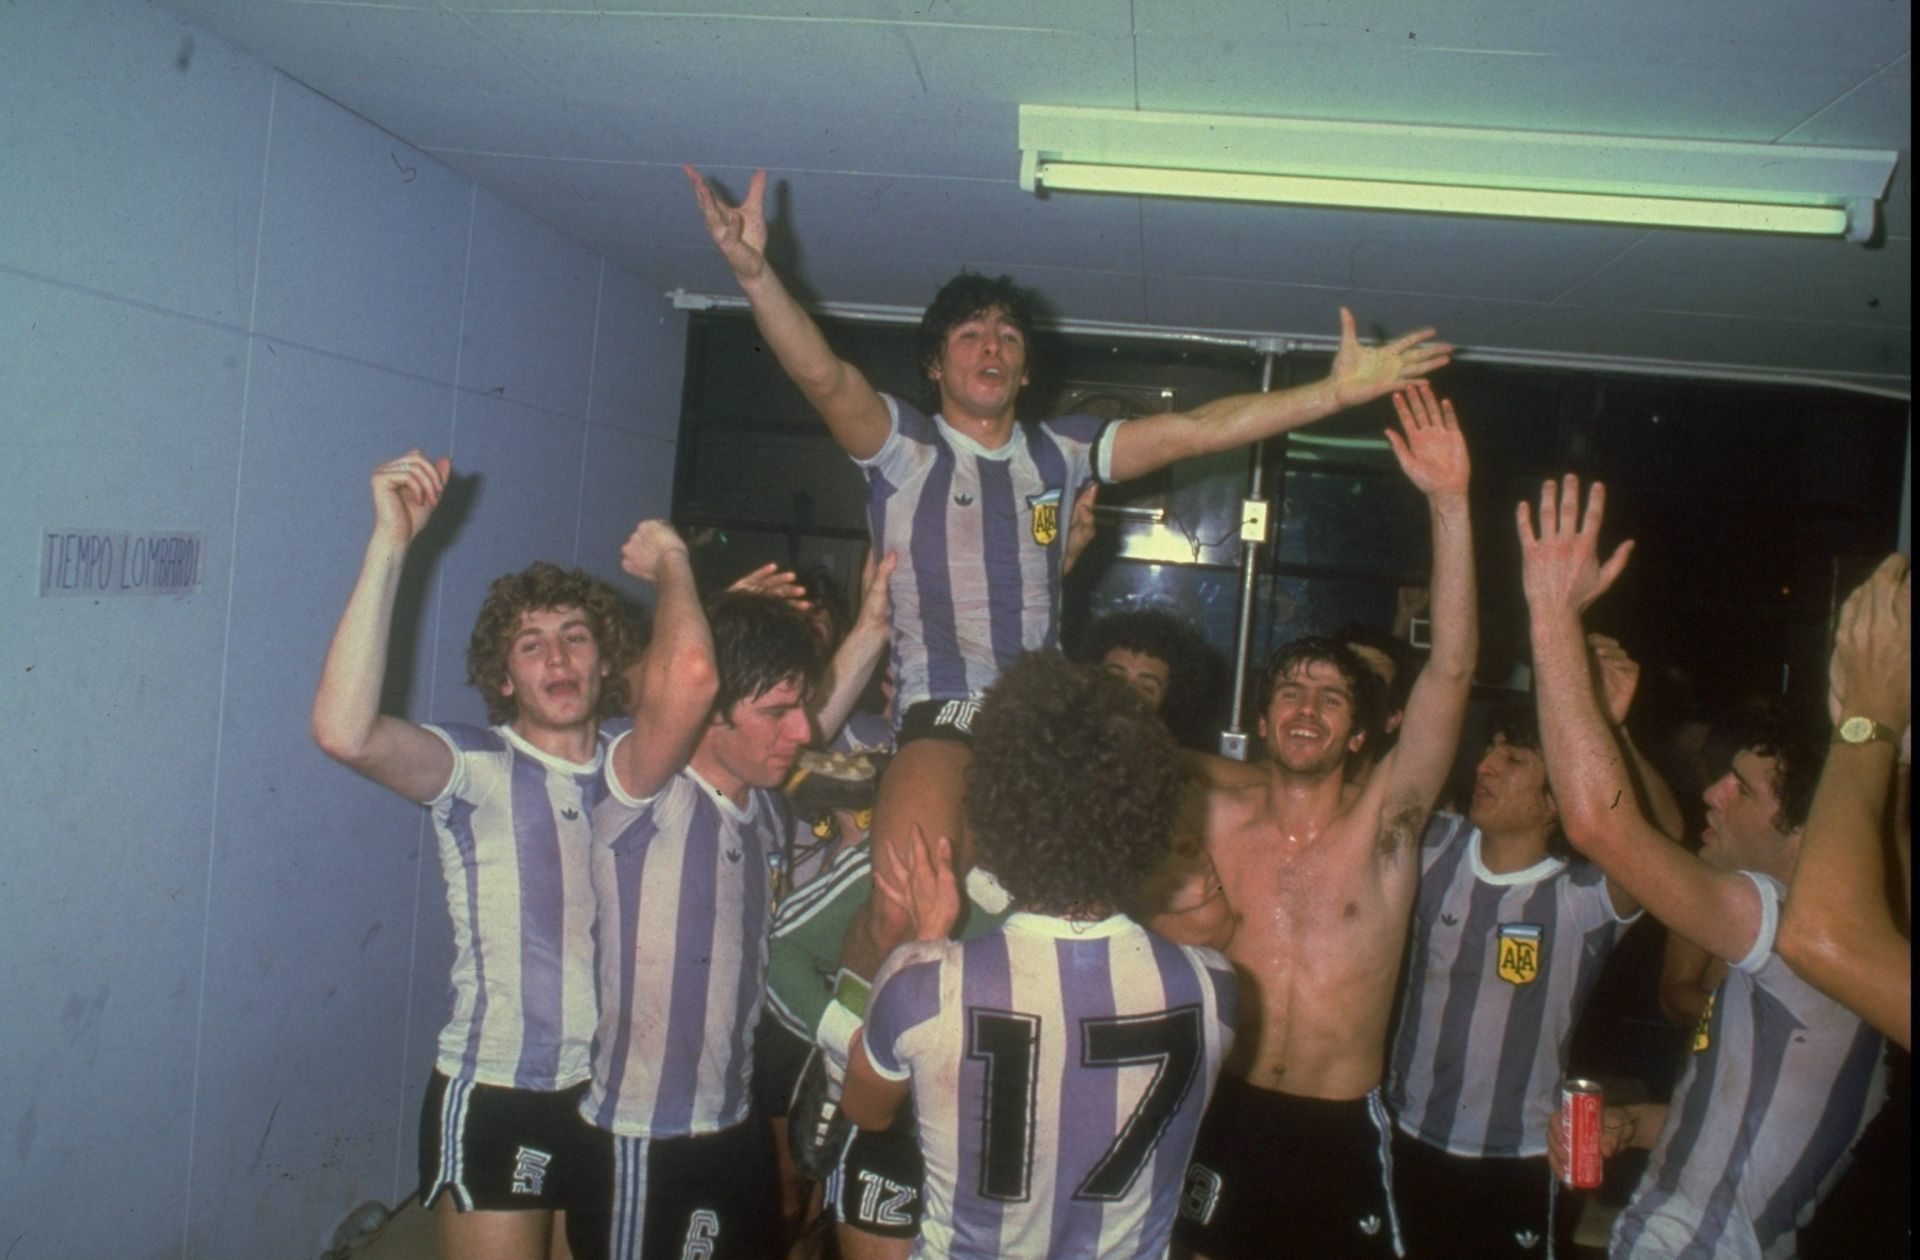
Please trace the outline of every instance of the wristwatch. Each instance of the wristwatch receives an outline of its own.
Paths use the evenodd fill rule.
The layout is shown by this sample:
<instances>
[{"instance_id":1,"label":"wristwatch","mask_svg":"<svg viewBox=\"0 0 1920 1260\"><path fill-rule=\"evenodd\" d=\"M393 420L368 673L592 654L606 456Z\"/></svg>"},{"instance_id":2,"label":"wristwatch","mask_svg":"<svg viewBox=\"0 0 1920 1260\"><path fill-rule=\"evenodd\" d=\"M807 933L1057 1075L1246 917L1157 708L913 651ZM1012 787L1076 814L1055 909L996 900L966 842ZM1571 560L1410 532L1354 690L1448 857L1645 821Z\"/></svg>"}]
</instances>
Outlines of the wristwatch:
<instances>
[{"instance_id":1,"label":"wristwatch","mask_svg":"<svg viewBox=\"0 0 1920 1260\"><path fill-rule=\"evenodd\" d=\"M1869 717L1856 715L1843 719L1836 729L1835 735L1838 741L1858 746L1876 739L1884 741L1898 749L1900 742L1899 733Z\"/></svg>"}]
</instances>

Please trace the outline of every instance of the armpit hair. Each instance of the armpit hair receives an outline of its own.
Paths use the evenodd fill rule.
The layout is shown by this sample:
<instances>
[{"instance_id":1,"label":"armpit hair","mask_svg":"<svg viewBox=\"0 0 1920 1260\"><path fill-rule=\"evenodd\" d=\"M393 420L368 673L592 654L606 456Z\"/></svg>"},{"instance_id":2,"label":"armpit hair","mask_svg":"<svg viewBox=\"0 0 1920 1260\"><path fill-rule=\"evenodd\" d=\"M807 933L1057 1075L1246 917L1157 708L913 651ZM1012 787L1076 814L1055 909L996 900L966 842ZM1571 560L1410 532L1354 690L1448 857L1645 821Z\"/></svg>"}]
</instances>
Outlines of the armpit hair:
<instances>
[{"instance_id":1,"label":"armpit hair","mask_svg":"<svg viewBox=\"0 0 1920 1260\"><path fill-rule=\"evenodd\" d=\"M1417 847L1430 807L1415 799L1392 804L1384 811L1378 841L1380 858L1390 863Z\"/></svg>"}]
</instances>

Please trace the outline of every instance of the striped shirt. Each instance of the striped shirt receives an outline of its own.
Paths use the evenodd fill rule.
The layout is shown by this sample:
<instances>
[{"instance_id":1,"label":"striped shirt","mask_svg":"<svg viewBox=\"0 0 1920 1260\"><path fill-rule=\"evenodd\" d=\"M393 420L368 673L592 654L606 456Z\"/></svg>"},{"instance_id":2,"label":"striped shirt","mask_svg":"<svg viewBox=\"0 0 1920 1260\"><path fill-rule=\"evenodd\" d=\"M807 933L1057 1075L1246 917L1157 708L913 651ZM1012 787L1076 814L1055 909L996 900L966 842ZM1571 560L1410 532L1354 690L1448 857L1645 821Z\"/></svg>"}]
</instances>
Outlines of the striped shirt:
<instances>
[{"instance_id":1,"label":"striped shirt","mask_svg":"<svg viewBox=\"0 0 1920 1260\"><path fill-rule=\"evenodd\" d=\"M1463 816L1436 812L1423 841L1423 869L1409 942L1407 977L1390 1063L1386 1098L1401 1130L1430 1146L1466 1157L1536 1157L1546 1153L1547 1131L1573 1028L1626 922L1615 915L1602 872L1590 863L1548 858L1523 870L1496 875L1481 860L1481 833Z\"/></svg>"},{"instance_id":2,"label":"striped shirt","mask_svg":"<svg viewBox=\"0 0 1920 1260\"><path fill-rule=\"evenodd\" d=\"M664 1138L717 1131L742 1122L748 1109L752 1037L764 1000L772 857L789 822L777 794L754 788L744 809L733 805L688 765L649 799L632 798L618 785L609 755L606 793L595 813L592 883L599 910L593 945L600 1011L593 1039L592 1086L580 1110L589 1122L622 1136Z\"/></svg>"},{"instance_id":3,"label":"striped shirt","mask_svg":"<svg viewBox=\"0 0 1920 1260\"><path fill-rule=\"evenodd\" d=\"M1096 473L1106 476L1111 447L1109 421L1080 414L1017 426L1008 443L993 451L898 399L883 395L892 415L890 434L875 456L858 462L867 476L869 525L876 553L894 550L902 559L890 578L892 649L897 685L895 714L926 700L977 699L1011 660L1025 650L1057 647L1063 558L1073 500Z\"/></svg>"},{"instance_id":4,"label":"striped shirt","mask_svg":"<svg viewBox=\"0 0 1920 1260\"><path fill-rule=\"evenodd\" d=\"M1886 1073L1881 1035L1793 973L1774 949L1783 884L1766 875L1742 871L1759 889L1762 926L1750 954L1732 965L1702 1017L1693 1052L1645 1174L1614 1228L1611 1257L1698 1257L1702 1260L1769 1260L1796 1255L1796 1231L1845 1167L1851 1147L1884 1100Z\"/></svg>"},{"instance_id":5,"label":"striped shirt","mask_svg":"<svg viewBox=\"0 0 1920 1260\"><path fill-rule=\"evenodd\" d=\"M890 1080L910 1079L925 1165L924 1217L914 1256L1029 1256L1158 1257L1166 1254L1193 1139L1234 1031L1235 985L1231 968L1214 950L1171 944L1121 915L1091 924L1015 912L998 931L967 941L914 943L895 951L882 969L869 1004L865 1044L875 1072Z\"/></svg>"},{"instance_id":6,"label":"striped shirt","mask_svg":"<svg viewBox=\"0 0 1920 1260\"><path fill-rule=\"evenodd\" d=\"M439 1036L436 1067L451 1079L530 1090L561 1090L586 1079L595 1009L590 955L594 901L588 873L591 811L603 793L601 771L610 738L602 732L592 761L578 764L544 753L505 725L490 728L452 723L426 726L453 751L453 769L445 788L427 804L436 831L454 934L451 1017Z\"/></svg>"}]
</instances>

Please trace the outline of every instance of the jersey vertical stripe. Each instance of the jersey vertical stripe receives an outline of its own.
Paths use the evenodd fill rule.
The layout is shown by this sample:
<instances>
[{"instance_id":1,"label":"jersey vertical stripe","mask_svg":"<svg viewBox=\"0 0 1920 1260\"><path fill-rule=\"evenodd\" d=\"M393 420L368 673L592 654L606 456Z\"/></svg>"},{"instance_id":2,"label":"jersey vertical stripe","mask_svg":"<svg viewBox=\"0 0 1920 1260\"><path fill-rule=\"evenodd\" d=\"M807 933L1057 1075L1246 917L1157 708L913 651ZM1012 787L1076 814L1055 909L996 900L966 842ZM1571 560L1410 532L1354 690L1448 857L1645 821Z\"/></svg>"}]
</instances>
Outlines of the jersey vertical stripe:
<instances>
[{"instance_id":1,"label":"jersey vertical stripe","mask_svg":"<svg viewBox=\"0 0 1920 1260\"><path fill-rule=\"evenodd\" d=\"M593 1084L580 1109L589 1121L622 1136L674 1137L720 1130L744 1120L748 1098L752 1031L764 1000L770 903L769 859L777 850L788 819L773 794L755 789L745 809L736 808L689 768L684 768L647 801L634 800L610 782L596 817L592 875L599 911L594 940L601 1015L593 1040Z\"/></svg>"},{"instance_id":2,"label":"jersey vertical stripe","mask_svg":"<svg viewBox=\"0 0 1920 1260\"><path fill-rule=\"evenodd\" d=\"M439 1040L436 1067L451 1079L514 1088L548 1090L566 1088L586 1078L594 1008L591 956L593 898L589 873L591 812L604 792L601 770L609 738L603 731L591 762L572 764L533 747L510 728L444 724L425 727L449 744L455 763L447 785L428 805L438 841L454 933L453 1010Z\"/></svg>"},{"instance_id":3,"label":"jersey vertical stripe","mask_svg":"<svg viewBox=\"0 0 1920 1260\"><path fill-rule=\"evenodd\" d=\"M892 428L880 451L861 464L868 481L868 518L876 549L893 549L904 558L889 581L893 611L892 644L898 687L896 713L924 700L976 698L1018 653L1057 644L1062 556L1073 497L1093 476L1107 422L1092 416L1069 416L1021 427L1004 447L991 451L897 398L887 397Z\"/></svg>"},{"instance_id":4,"label":"jersey vertical stripe","mask_svg":"<svg viewBox=\"0 0 1920 1260\"><path fill-rule=\"evenodd\" d=\"M1624 924L1615 917L1602 874L1590 864L1548 859L1521 871L1496 875L1480 861L1480 832L1458 815L1435 814L1423 845L1423 872L1408 949L1408 978L1391 1055L1387 1098L1400 1128L1429 1145L1468 1157L1532 1157L1545 1153L1546 1132L1573 1027Z\"/></svg>"},{"instance_id":5,"label":"jersey vertical stripe","mask_svg":"<svg viewBox=\"0 0 1920 1260\"><path fill-rule=\"evenodd\" d=\"M1770 877L1745 871L1760 893L1763 911L1760 936L1750 957L1735 965L1714 995L1701 1044L1677 1088L1657 1148L1613 1234L1613 1256L1697 1256L1707 1260L1786 1257L1796 1253L1796 1231L1847 1164L1846 1154L1885 1099L1884 1040L1852 1014L1796 976L1773 949L1783 885Z\"/></svg>"},{"instance_id":6,"label":"jersey vertical stripe","mask_svg":"<svg viewBox=\"0 0 1920 1260\"><path fill-rule=\"evenodd\" d=\"M869 1053L877 1072L897 1079L910 1074L926 1167L926 1214L916 1255L1160 1256L1166 1252L1188 1155L1234 1024L1232 974L1217 953L1168 943L1121 916L1089 925L1017 913L997 931L966 942L932 942L897 950L877 979L868 1022Z\"/></svg>"}]
</instances>

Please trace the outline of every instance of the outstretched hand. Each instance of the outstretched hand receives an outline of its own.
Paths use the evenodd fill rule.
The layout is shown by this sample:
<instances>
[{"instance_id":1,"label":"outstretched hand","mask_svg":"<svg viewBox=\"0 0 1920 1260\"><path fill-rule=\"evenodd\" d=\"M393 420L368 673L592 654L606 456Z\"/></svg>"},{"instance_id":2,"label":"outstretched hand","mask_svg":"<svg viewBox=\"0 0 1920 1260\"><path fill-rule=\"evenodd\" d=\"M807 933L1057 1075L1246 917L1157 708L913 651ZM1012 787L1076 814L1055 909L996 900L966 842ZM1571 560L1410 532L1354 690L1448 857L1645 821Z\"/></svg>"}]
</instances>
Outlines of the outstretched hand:
<instances>
[{"instance_id":1,"label":"outstretched hand","mask_svg":"<svg viewBox=\"0 0 1920 1260\"><path fill-rule=\"evenodd\" d=\"M1543 482L1539 508L1539 528L1536 536L1529 505L1523 499L1516 512L1527 601L1535 614L1567 608L1579 613L1612 586L1625 567L1634 545L1631 540L1621 543L1603 564L1598 559L1598 537L1604 516L1605 490L1601 482L1591 484L1583 516L1580 507L1580 482L1576 475L1568 473L1560 484Z\"/></svg>"},{"instance_id":2,"label":"outstretched hand","mask_svg":"<svg viewBox=\"0 0 1920 1260\"><path fill-rule=\"evenodd\" d=\"M1910 604L1910 564L1907 556L1897 553L1888 556L1846 600L1841 612L1830 667L1830 708L1836 724L1845 716L1866 716L1899 732L1907 726L1911 712L1910 675L1911 639Z\"/></svg>"},{"instance_id":3,"label":"outstretched hand","mask_svg":"<svg viewBox=\"0 0 1920 1260\"><path fill-rule=\"evenodd\" d=\"M959 918L961 907L950 842L945 836L931 843L916 823L910 829L905 855L887 846L875 846L873 854L874 900L885 921L903 926L905 939L926 941L946 938Z\"/></svg>"},{"instance_id":4,"label":"outstretched hand","mask_svg":"<svg viewBox=\"0 0 1920 1260\"><path fill-rule=\"evenodd\" d=\"M1393 394L1393 404L1406 435L1390 429L1385 434L1404 473L1424 495L1465 494L1470 478L1470 461L1451 401L1437 400L1428 381L1415 381Z\"/></svg>"},{"instance_id":5,"label":"outstretched hand","mask_svg":"<svg viewBox=\"0 0 1920 1260\"><path fill-rule=\"evenodd\" d=\"M1340 307L1341 336L1329 378L1337 406L1344 408L1363 403L1399 388L1449 363L1452 346L1446 343L1430 342L1436 330L1430 326L1379 346L1363 346L1358 339L1355 319L1350 309Z\"/></svg>"},{"instance_id":6,"label":"outstretched hand","mask_svg":"<svg viewBox=\"0 0 1920 1260\"><path fill-rule=\"evenodd\" d=\"M677 554L684 558L687 554L686 544L670 524L660 518L640 521L622 549L621 558L623 571L648 583L658 583L666 557Z\"/></svg>"},{"instance_id":7,"label":"outstretched hand","mask_svg":"<svg viewBox=\"0 0 1920 1260\"><path fill-rule=\"evenodd\" d=\"M683 171L692 188L709 235L739 281L756 279L766 268L765 250L767 237L764 203L767 177L765 170L756 171L751 179L747 196L739 206L729 206L716 195L704 177L690 165L683 165Z\"/></svg>"},{"instance_id":8,"label":"outstretched hand","mask_svg":"<svg viewBox=\"0 0 1920 1260\"><path fill-rule=\"evenodd\" d=\"M1587 636L1600 698L1611 725L1618 727L1624 723L1636 693L1641 671L1639 663L1631 658L1617 640L1605 635L1594 633Z\"/></svg>"},{"instance_id":9,"label":"outstretched hand","mask_svg":"<svg viewBox=\"0 0 1920 1260\"><path fill-rule=\"evenodd\" d=\"M377 467L371 478L375 517L375 535L393 546L406 547L418 536L440 501L451 473L450 458L444 457L430 461L417 448L402 456Z\"/></svg>"}]
</instances>

